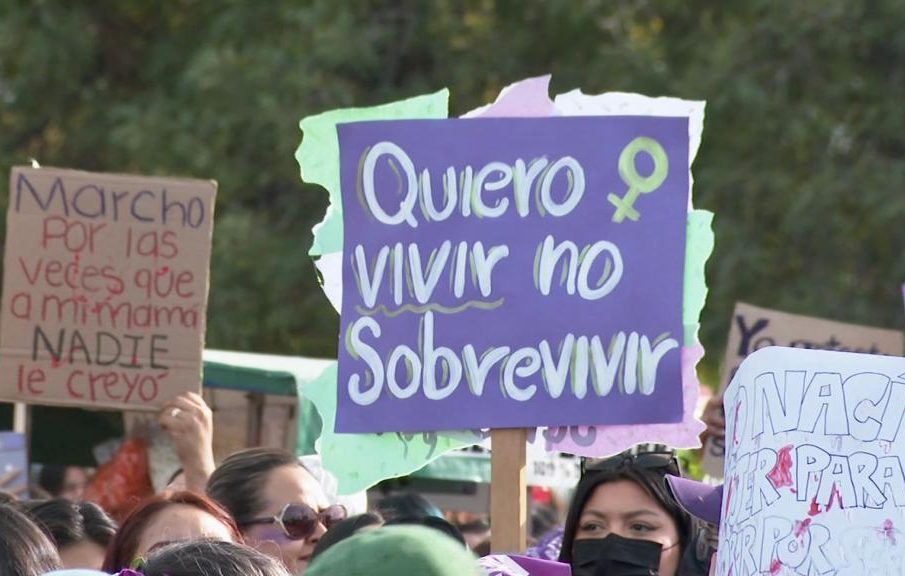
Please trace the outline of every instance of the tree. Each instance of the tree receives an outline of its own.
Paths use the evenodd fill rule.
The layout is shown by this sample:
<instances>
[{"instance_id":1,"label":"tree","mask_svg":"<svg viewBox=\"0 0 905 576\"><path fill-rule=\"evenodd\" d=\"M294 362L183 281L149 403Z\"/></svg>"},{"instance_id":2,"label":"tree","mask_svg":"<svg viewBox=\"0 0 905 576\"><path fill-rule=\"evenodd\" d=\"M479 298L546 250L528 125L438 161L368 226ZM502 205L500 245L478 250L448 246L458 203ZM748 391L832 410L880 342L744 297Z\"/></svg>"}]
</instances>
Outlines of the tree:
<instances>
[{"instance_id":1,"label":"tree","mask_svg":"<svg viewBox=\"0 0 905 576\"><path fill-rule=\"evenodd\" d=\"M307 254L311 226L322 218L327 194L300 181L293 157L301 117L331 108L380 103L450 86L454 115L489 101L506 83L552 71L554 93L581 86L586 92L621 90L708 100L704 143L695 165L696 205L716 212L717 249L707 270L712 292L704 316L704 340L715 363L723 343L734 300L843 320L900 327L899 283L905 276L903 213L905 112L899 102L905 71L905 6L896 1L706 2L701 0L545 2L541 0L396 0L277 2L177 0L159 4L137 0L80 2L7 0L0 8L0 160L3 171L34 156L44 164L90 169L217 178L220 182L212 273L208 339L209 346L314 355L335 354L338 320L318 288Z\"/></svg>"}]
</instances>

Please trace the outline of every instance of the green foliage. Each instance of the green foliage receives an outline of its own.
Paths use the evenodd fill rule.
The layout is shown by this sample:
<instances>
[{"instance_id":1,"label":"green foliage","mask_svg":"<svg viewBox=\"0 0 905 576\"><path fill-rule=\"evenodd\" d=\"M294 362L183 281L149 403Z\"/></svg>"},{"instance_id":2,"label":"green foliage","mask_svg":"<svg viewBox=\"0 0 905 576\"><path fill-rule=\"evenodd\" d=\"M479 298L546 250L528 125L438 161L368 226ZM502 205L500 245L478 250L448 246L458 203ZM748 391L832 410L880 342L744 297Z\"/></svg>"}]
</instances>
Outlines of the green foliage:
<instances>
[{"instance_id":1,"label":"green foliage","mask_svg":"<svg viewBox=\"0 0 905 576\"><path fill-rule=\"evenodd\" d=\"M905 78L905 4L892 0L805 0L798 2L615 1L471 0L314 0L299 2L93 0L6 0L0 4L0 171L37 157L42 164L88 169L215 178L220 182L209 316L209 346L312 355L335 354L337 319L317 287L314 271L306 256L312 225L323 217L327 194L300 181L293 154L299 140L298 119L330 108L376 104L450 86L456 115L492 99L501 87L523 77L553 72L553 93L580 87L586 92L617 90L708 100L703 146L695 166L696 206L716 211L717 246L707 272L712 291L702 324L710 364L720 355L733 302L740 300L801 313L887 326L901 326L900 282L905 278L905 196L905 110L900 101Z\"/></svg>"},{"instance_id":2,"label":"green foliage","mask_svg":"<svg viewBox=\"0 0 905 576\"><path fill-rule=\"evenodd\" d=\"M703 478L705 473L702 466L702 450L678 450L677 457L680 463L681 468L683 472L683 476L700 480Z\"/></svg>"}]
</instances>

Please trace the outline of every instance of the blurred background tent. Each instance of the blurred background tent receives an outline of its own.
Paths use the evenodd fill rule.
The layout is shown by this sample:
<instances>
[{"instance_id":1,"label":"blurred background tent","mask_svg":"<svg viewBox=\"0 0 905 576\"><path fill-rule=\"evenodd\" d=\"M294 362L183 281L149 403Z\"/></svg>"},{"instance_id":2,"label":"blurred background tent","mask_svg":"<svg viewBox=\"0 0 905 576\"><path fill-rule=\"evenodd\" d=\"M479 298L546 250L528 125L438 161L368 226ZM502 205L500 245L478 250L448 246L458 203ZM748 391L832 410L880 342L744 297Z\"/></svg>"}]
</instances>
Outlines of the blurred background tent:
<instances>
[{"instance_id":1,"label":"blurred background tent","mask_svg":"<svg viewBox=\"0 0 905 576\"><path fill-rule=\"evenodd\" d=\"M314 454L314 442L320 434L321 421L312 403L303 397L297 398L297 388L316 378L330 362L322 359L204 350L203 393L214 414L214 449L218 458L245 447L259 445L297 450L299 454ZM33 462L67 464L93 467L97 465L93 449L106 441L123 437L129 417L118 411L92 411L73 408L33 406L31 410L31 458ZM12 423L11 405L0 405L0 430L9 429Z\"/></svg>"}]
</instances>

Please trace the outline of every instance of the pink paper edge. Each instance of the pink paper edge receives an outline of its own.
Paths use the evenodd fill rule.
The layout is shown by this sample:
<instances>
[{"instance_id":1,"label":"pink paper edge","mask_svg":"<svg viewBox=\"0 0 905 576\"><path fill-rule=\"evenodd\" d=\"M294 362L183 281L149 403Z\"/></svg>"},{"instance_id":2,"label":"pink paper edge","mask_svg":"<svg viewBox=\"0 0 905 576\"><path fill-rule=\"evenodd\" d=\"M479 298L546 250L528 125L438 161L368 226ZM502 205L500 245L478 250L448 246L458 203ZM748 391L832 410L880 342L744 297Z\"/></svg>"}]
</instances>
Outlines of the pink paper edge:
<instances>
[{"instance_id":1,"label":"pink paper edge","mask_svg":"<svg viewBox=\"0 0 905 576\"><path fill-rule=\"evenodd\" d=\"M682 346L681 353L684 418L682 422L673 424L627 425L597 426L597 441L589 446L581 446L574 443L568 434L562 442L546 444L548 451L566 452L580 456L601 457L616 454L636 444L648 442L666 444L674 448L697 448L701 446L699 436L705 428L704 424L695 418L695 408L697 403L699 382L696 373L696 366L705 353L701 344L692 347ZM579 426L579 430L584 437L589 426Z\"/></svg>"},{"instance_id":2,"label":"pink paper edge","mask_svg":"<svg viewBox=\"0 0 905 576\"><path fill-rule=\"evenodd\" d=\"M523 80L510 85L503 89L493 103L466 113L463 117L469 118L486 117L544 117L557 115L554 102L549 98L549 84L551 76L547 75Z\"/></svg>"}]
</instances>

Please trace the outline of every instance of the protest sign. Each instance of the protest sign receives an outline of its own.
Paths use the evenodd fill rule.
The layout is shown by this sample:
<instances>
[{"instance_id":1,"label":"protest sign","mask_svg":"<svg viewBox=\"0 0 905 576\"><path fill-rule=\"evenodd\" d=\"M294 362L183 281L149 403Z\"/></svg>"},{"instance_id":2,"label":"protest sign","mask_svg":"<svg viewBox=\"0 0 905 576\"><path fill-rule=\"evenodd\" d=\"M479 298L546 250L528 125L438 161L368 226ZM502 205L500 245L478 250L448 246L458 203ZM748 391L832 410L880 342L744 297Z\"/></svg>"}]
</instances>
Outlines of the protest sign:
<instances>
[{"instance_id":1,"label":"protest sign","mask_svg":"<svg viewBox=\"0 0 905 576\"><path fill-rule=\"evenodd\" d=\"M575 487L580 479L581 458L573 458L543 451L528 452L527 465L527 481L528 485L571 489Z\"/></svg>"},{"instance_id":2,"label":"protest sign","mask_svg":"<svg viewBox=\"0 0 905 576\"><path fill-rule=\"evenodd\" d=\"M181 392L200 389L211 238L216 184L211 181L117 175L53 169L14 168L11 173L0 334L0 395L1 399L31 403L131 409L154 409Z\"/></svg>"},{"instance_id":3,"label":"protest sign","mask_svg":"<svg viewBox=\"0 0 905 576\"><path fill-rule=\"evenodd\" d=\"M689 136L688 117L587 117L363 122L338 125L346 254L340 343L338 432L366 432L678 422L683 418L681 354L685 246L689 193Z\"/></svg>"},{"instance_id":4,"label":"protest sign","mask_svg":"<svg viewBox=\"0 0 905 576\"><path fill-rule=\"evenodd\" d=\"M704 352L697 339L698 320L707 292L703 268L713 247L712 213L690 209L687 218L683 312L682 382L685 417L682 423L634 425L576 426L538 429L541 434L530 434L549 452L564 452L599 457L617 453L639 442L658 442L680 447L699 447L698 437L704 426L694 417L698 388L694 366ZM442 91L374 107L333 110L303 119L300 124L305 136L296 154L305 181L319 183L329 192L330 204L323 221L313 228L314 240L311 250L323 289L334 308L342 312L342 264L346 259L343 253L343 207L339 190L340 170L337 125L349 122L446 117L448 91ZM336 434L333 426L337 407L338 385L334 369L307 386L304 393L312 397L325 423L319 449L332 471L336 473L342 489L352 491L365 488L384 478L407 474L454 447L482 441L482 436L460 431L380 434ZM464 117L635 116L683 117L689 120L690 165L701 141L705 103L668 98L656 98L624 93L585 94L578 90L555 96L555 105L548 92L550 76L543 76L519 81L503 89L495 102L467 113ZM373 454L380 452L381 469L373 468L366 471L345 465L346 458L331 456L351 453Z\"/></svg>"},{"instance_id":5,"label":"protest sign","mask_svg":"<svg viewBox=\"0 0 905 576\"><path fill-rule=\"evenodd\" d=\"M27 497L28 478L29 474L26 438L25 434L13 432L0 432L0 490L23 498Z\"/></svg>"},{"instance_id":6,"label":"protest sign","mask_svg":"<svg viewBox=\"0 0 905 576\"><path fill-rule=\"evenodd\" d=\"M614 92L590 95L574 90L551 99L548 92L550 76L522 80L503 89L494 102L465 114L466 118L628 117L659 117L687 119L688 152L685 165L669 168L686 172L688 195L682 297L681 371L681 381L672 380L682 388L681 403L685 413L672 422L655 424L568 426L534 430L494 429L492 459L499 464L502 476L494 476L490 495L498 511L493 517L493 549L524 550L524 524L525 442L530 435L542 449L600 456L616 453L640 441L658 441L684 447L697 447L703 424L694 417L698 386L694 366L704 353L697 337L699 317L707 292L703 269L713 246L712 213L691 209L691 163L700 145L705 103ZM332 306L345 317L345 291L356 289L354 274L348 274L353 248L346 236L345 200L340 190L340 149L337 126L350 122L445 118L449 93L442 91L374 107L333 110L303 119L300 125L305 135L296 155L305 181L319 183L328 190L331 202L323 221L313 228L314 240L310 253L319 272L319 280ZM478 430L397 431L355 434L343 433L335 425L341 386L335 367L307 386L305 392L316 405L325 425L317 447L327 467L337 475L341 492L365 488L380 480L409 473L452 449L485 441L489 433ZM349 454L359 454L375 464L369 468L354 466ZM530 325L531 319L521 318L520 323Z\"/></svg>"},{"instance_id":7,"label":"protest sign","mask_svg":"<svg viewBox=\"0 0 905 576\"><path fill-rule=\"evenodd\" d=\"M885 356L775 347L768 347L751 354L740 366L725 394L727 418L727 448L717 575L723 576L774 575L902 575L905 564L905 513L905 479L902 425L905 412L905 359Z\"/></svg>"},{"instance_id":8,"label":"protest sign","mask_svg":"<svg viewBox=\"0 0 905 576\"><path fill-rule=\"evenodd\" d=\"M739 302L735 308L730 326L729 337L721 374L721 392L727 387L738 367L748 355L761 348L769 346L785 346L808 349L819 349L899 356L903 351L903 336L902 332L842 323L823 319L785 313L757 307ZM714 477L722 477L724 448L724 439L710 439L705 445L702 463L705 472Z\"/></svg>"}]
</instances>

